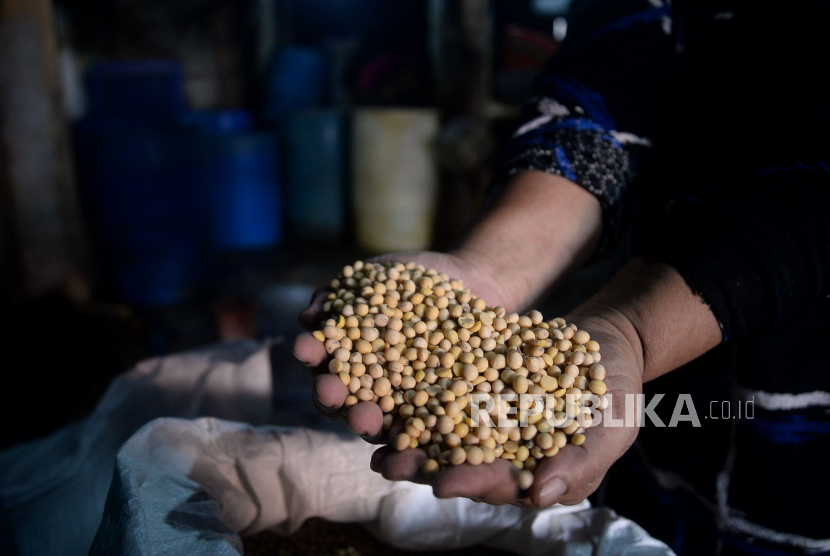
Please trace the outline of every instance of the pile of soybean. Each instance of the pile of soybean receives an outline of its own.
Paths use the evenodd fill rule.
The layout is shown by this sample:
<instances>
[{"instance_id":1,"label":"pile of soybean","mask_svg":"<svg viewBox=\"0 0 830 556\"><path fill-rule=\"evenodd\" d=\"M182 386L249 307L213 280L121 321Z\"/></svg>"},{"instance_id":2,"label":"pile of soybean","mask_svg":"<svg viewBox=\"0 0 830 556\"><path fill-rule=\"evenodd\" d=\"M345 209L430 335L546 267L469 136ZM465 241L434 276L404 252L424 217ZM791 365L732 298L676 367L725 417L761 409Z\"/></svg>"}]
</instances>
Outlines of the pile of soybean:
<instances>
[{"instance_id":1,"label":"pile of soybean","mask_svg":"<svg viewBox=\"0 0 830 556\"><path fill-rule=\"evenodd\" d=\"M327 318L313 335L324 344L330 357L329 371L338 375L350 392L344 404L347 408L364 401L378 404L384 414L383 428L390 429L397 416L404 420L404 430L389 442L399 450L421 447L429 454L421 469L428 478L449 465L492 463L496 458L508 460L520 470L519 485L527 489L533 481L533 472L543 458L555 456L567 443L583 444L585 430L593 424L591 409L600 410L608 405L599 345L583 330L561 318L545 321L540 311L530 311L525 315L507 314L503 307L492 307L464 287L462 281L411 262L365 263L357 260L332 281L323 309ZM474 393L488 394L494 399L488 410L492 421L474 423L471 401ZM505 418L517 420L522 426L499 426L498 412ZM479 404L484 416L488 405Z\"/></svg>"}]
</instances>

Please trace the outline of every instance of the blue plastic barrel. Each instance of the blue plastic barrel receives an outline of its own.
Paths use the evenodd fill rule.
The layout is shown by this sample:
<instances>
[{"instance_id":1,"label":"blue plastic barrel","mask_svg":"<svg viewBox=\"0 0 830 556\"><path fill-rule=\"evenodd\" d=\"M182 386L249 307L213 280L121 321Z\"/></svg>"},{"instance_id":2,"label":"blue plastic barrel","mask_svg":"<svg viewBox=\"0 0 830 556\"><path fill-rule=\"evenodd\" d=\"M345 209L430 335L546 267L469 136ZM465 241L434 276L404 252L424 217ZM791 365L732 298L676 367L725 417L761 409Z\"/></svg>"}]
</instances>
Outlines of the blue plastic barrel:
<instances>
[{"instance_id":1,"label":"blue plastic barrel","mask_svg":"<svg viewBox=\"0 0 830 556\"><path fill-rule=\"evenodd\" d=\"M277 52L271 65L268 76L264 111L266 119L273 122L281 121L286 114L292 111L320 107L324 101L324 93L326 89L327 67L325 55L319 50L290 44Z\"/></svg>"},{"instance_id":2,"label":"blue plastic barrel","mask_svg":"<svg viewBox=\"0 0 830 556\"><path fill-rule=\"evenodd\" d=\"M287 221L289 232L299 238L318 240L335 240L341 238L345 228L346 213L344 135L344 118L337 110L310 110L290 113L285 118L284 132L287 158L286 185Z\"/></svg>"},{"instance_id":3,"label":"blue plastic barrel","mask_svg":"<svg viewBox=\"0 0 830 556\"><path fill-rule=\"evenodd\" d=\"M109 293L120 300L141 305L166 305L178 301L197 284L204 266L205 253L210 240L204 197L198 190L197 168L188 162L187 146L198 139L197 135L112 122L86 121L79 126L76 141L84 207Z\"/></svg>"},{"instance_id":4,"label":"blue plastic barrel","mask_svg":"<svg viewBox=\"0 0 830 556\"><path fill-rule=\"evenodd\" d=\"M197 129L207 133L216 134L223 134L245 132L250 132L253 128L253 118L251 112L244 110L200 110L196 111L188 111L181 114L177 117L177 122L184 127Z\"/></svg>"},{"instance_id":5,"label":"blue plastic barrel","mask_svg":"<svg viewBox=\"0 0 830 556\"><path fill-rule=\"evenodd\" d=\"M206 191L210 200L213 234L217 246L223 250L260 249L273 247L280 241L282 232L280 194L276 137L270 133L261 132L214 135L204 139L202 175Z\"/></svg>"}]
</instances>

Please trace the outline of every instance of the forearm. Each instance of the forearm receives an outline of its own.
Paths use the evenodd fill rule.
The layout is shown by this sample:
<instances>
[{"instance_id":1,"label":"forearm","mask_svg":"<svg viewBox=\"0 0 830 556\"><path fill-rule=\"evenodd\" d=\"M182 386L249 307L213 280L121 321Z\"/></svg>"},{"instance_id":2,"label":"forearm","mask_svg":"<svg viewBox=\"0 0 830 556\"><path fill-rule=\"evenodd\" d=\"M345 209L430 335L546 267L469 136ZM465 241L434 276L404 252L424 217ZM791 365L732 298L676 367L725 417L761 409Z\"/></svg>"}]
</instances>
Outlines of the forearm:
<instances>
[{"instance_id":1,"label":"forearm","mask_svg":"<svg viewBox=\"0 0 830 556\"><path fill-rule=\"evenodd\" d=\"M535 171L519 173L506 188L498 203L472 230L455 254L477 266L479 271L499 278L504 289L504 298L510 301L508 310L517 310L527 306L547 289L584 264L594 251L602 233L602 218L600 204L592 194L566 179L558 176Z\"/></svg>"},{"instance_id":2,"label":"forearm","mask_svg":"<svg viewBox=\"0 0 830 556\"><path fill-rule=\"evenodd\" d=\"M651 380L675 369L705 353L719 344L722 340L721 330L717 320L710 309L690 287L675 269L667 264L636 258L628 263L592 298L574 311L569 319L577 323L584 319L600 318L619 330L635 346L639 346L642 360L643 381Z\"/></svg>"}]
</instances>

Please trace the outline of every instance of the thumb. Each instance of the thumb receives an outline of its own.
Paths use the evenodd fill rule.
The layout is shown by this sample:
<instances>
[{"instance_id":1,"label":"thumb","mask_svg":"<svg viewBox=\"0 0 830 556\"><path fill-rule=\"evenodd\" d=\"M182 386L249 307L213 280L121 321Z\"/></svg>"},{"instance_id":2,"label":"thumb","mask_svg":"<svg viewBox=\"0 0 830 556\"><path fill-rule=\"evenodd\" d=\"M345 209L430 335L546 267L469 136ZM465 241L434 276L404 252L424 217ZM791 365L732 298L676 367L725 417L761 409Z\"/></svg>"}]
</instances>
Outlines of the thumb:
<instances>
[{"instance_id":1,"label":"thumb","mask_svg":"<svg viewBox=\"0 0 830 556\"><path fill-rule=\"evenodd\" d=\"M319 328L320 322L323 318L324 313L323 306L327 298L329 291L328 287L320 287L313 294L308 307L303 310L298 317L298 321L303 330L312 331Z\"/></svg>"},{"instance_id":2,"label":"thumb","mask_svg":"<svg viewBox=\"0 0 830 556\"><path fill-rule=\"evenodd\" d=\"M630 446L636 436L636 429L604 427L600 425L589 430L583 445L566 444L556 456L544 459L535 474L535 479L530 491L531 499L535 507L547 507L557 503L572 505L580 503L598 487L609 468Z\"/></svg>"}]
</instances>

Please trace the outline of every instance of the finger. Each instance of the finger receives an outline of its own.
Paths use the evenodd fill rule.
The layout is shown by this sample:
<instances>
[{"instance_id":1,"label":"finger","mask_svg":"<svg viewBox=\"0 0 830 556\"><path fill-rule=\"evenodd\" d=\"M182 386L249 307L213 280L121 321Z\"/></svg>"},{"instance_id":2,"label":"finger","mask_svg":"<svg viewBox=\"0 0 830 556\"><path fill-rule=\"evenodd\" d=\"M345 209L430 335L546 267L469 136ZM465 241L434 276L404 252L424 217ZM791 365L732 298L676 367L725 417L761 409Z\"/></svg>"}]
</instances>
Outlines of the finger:
<instances>
[{"instance_id":1,"label":"finger","mask_svg":"<svg viewBox=\"0 0 830 556\"><path fill-rule=\"evenodd\" d=\"M425 451L421 449L406 449L402 451L395 451L383 457L380 463L380 471L383 477L388 480L397 481L408 481L424 483L426 481L420 472L423 461L427 459L427 455Z\"/></svg>"},{"instance_id":2,"label":"finger","mask_svg":"<svg viewBox=\"0 0 830 556\"><path fill-rule=\"evenodd\" d=\"M381 469L381 463L383 459L399 452L393 446L386 446L375 451L373 455L371 467L373 471L380 473ZM388 430L383 431L382 436L387 440L396 438L400 433L404 432L405 426L405 420L401 417L397 416L393 421Z\"/></svg>"},{"instance_id":3,"label":"finger","mask_svg":"<svg viewBox=\"0 0 830 556\"><path fill-rule=\"evenodd\" d=\"M383 412L377 404L372 402L360 402L349 409L345 416L345 421L351 430L358 434L366 441L375 443L379 441L382 434L383 416Z\"/></svg>"},{"instance_id":4,"label":"finger","mask_svg":"<svg viewBox=\"0 0 830 556\"><path fill-rule=\"evenodd\" d=\"M312 399L315 409L325 417L332 420L338 420L340 416L339 410L335 408L330 408L322 405L317 398L316 395L312 395Z\"/></svg>"},{"instance_id":5,"label":"finger","mask_svg":"<svg viewBox=\"0 0 830 556\"><path fill-rule=\"evenodd\" d=\"M406 420L399 416L394 419L388 431L388 438L394 438L402 432L404 432Z\"/></svg>"},{"instance_id":6,"label":"finger","mask_svg":"<svg viewBox=\"0 0 830 556\"><path fill-rule=\"evenodd\" d=\"M573 505L581 502L598 487L604 475L613 463L631 445L623 429L596 426L588 431L585 442L578 446L569 444L562 448L556 456L544 459L536 470L534 482L530 489L531 500L538 507L547 507L555 503Z\"/></svg>"},{"instance_id":7,"label":"finger","mask_svg":"<svg viewBox=\"0 0 830 556\"><path fill-rule=\"evenodd\" d=\"M306 332L298 335L295 339L293 349L294 356L306 366L312 368L320 366L325 362L327 355L324 344L311 334Z\"/></svg>"},{"instance_id":8,"label":"finger","mask_svg":"<svg viewBox=\"0 0 830 556\"><path fill-rule=\"evenodd\" d=\"M435 496L439 498L466 497L485 502L494 505L501 505L515 502L518 496L518 485L517 481L518 469L506 460L498 459L490 464L474 466L467 464L450 467L440 472L432 483Z\"/></svg>"},{"instance_id":9,"label":"finger","mask_svg":"<svg viewBox=\"0 0 830 556\"><path fill-rule=\"evenodd\" d=\"M309 306L300 313L298 320L301 327L309 332L319 328L320 323L323 319L323 305L326 299L328 293L327 288L320 288L313 293Z\"/></svg>"},{"instance_id":10,"label":"finger","mask_svg":"<svg viewBox=\"0 0 830 556\"><path fill-rule=\"evenodd\" d=\"M389 456L397 452L394 447L390 446L383 446L375 451L372 456L370 463L370 469L377 473L381 473L381 466L384 459Z\"/></svg>"},{"instance_id":11,"label":"finger","mask_svg":"<svg viewBox=\"0 0 830 556\"><path fill-rule=\"evenodd\" d=\"M326 416L336 420L339 416L339 408L344 404L345 400L349 393L347 388L342 382L338 376L333 374L325 374L315 377L312 392L312 397L315 407Z\"/></svg>"}]
</instances>

